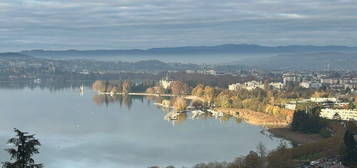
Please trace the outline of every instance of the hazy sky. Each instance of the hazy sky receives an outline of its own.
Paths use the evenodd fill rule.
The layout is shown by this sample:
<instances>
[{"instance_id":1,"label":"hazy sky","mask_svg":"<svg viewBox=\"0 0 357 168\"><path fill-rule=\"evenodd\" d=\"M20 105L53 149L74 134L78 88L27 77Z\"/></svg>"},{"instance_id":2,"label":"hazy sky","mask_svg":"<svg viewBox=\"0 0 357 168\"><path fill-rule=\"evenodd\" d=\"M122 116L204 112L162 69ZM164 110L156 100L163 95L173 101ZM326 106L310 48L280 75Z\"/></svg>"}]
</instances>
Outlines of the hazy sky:
<instances>
[{"instance_id":1,"label":"hazy sky","mask_svg":"<svg viewBox=\"0 0 357 168\"><path fill-rule=\"evenodd\" d=\"M323 45L342 45L357 46L357 0L352 0L0 0L0 51L10 51L28 49L110 49L144 48L192 45L212 45L228 43L244 43L270 45L306 44Z\"/></svg>"}]
</instances>

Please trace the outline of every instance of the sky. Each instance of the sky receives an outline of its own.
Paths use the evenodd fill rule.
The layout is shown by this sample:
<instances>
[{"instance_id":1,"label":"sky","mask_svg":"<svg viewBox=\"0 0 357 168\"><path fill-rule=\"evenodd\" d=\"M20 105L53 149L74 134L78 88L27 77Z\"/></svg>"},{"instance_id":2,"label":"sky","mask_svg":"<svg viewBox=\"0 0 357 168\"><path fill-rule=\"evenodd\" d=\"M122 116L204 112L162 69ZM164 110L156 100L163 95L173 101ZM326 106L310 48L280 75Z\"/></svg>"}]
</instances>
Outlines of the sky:
<instances>
[{"instance_id":1,"label":"sky","mask_svg":"<svg viewBox=\"0 0 357 168\"><path fill-rule=\"evenodd\" d=\"M357 0L351 0L0 0L0 51L14 51L34 49L48 49L52 50L71 49L123 49L186 46L195 45L244 44L256 44L272 46L283 45L336 45L357 46Z\"/></svg>"}]
</instances>

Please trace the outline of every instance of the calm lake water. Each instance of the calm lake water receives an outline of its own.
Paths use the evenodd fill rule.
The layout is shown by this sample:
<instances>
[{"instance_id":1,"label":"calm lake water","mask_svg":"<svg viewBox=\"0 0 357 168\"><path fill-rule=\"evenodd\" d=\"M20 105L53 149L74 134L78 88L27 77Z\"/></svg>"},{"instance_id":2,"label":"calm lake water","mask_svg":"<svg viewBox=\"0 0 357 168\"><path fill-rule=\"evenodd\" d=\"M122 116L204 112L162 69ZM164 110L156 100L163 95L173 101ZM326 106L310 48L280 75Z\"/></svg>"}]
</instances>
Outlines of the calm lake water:
<instances>
[{"instance_id":1,"label":"calm lake water","mask_svg":"<svg viewBox=\"0 0 357 168\"><path fill-rule=\"evenodd\" d=\"M105 168L143 168L155 165L165 166L169 165L182 166L191 166L196 163L211 161L230 161L239 156L246 154L251 150L255 150L257 144L261 142L269 149L273 149L280 143L280 139L268 137L262 128L244 123L239 123L236 119L227 117L223 120L206 117L193 120L189 114L180 118L176 123L164 119L166 112L144 97L114 99L99 97L92 97L96 94L88 88L82 97L77 89L66 89L54 91L53 90L36 88L13 89L3 88L0 92L0 148L7 148L6 140L14 135L13 128L17 128L21 130L36 134L42 144L38 158L47 168L94 168L98 167ZM0 150L0 162L8 159L8 154Z\"/></svg>"}]
</instances>

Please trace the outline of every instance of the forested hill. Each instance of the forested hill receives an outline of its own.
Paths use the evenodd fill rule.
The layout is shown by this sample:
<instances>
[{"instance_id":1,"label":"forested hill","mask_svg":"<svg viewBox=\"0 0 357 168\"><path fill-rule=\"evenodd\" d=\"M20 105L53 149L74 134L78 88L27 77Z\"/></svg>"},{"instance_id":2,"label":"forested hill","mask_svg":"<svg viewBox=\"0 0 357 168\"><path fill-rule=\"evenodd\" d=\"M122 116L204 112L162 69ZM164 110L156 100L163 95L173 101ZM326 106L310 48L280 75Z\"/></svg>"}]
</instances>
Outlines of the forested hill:
<instances>
[{"instance_id":1,"label":"forested hill","mask_svg":"<svg viewBox=\"0 0 357 168\"><path fill-rule=\"evenodd\" d=\"M4 53L0 53L0 58L23 58L27 59L25 58L30 58L30 56L24 54L12 52L8 52Z\"/></svg>"}]
</instances>

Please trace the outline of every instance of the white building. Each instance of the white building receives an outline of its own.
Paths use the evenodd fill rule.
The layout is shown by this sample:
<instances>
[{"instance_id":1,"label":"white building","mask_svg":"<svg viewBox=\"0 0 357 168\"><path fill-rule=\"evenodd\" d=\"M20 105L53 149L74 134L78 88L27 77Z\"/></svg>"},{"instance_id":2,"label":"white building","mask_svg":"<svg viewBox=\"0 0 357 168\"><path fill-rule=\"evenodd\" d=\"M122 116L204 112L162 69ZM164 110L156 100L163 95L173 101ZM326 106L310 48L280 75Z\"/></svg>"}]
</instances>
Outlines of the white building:
<instances>
[{"instance_id":1,"label":"white building","mask_svg":"<svg viewBox=\"0 0 357 168\"><path fill-rule=\"evenodd\" d=\"M243 84L243 88L249 90L253 90L257 88L265 89L264 88L264 84L262 82L252 81L248 81L250 82L246 82Z\"/></svg>"},{"instance_id":2,"label":"white building","mask_svg":"<svg viewBox=\"0 0 357 168\"><path fill-rule=\"evenodd\" d=\"M330 119L346 120L347 121L352 120L357 121L357 109L322 109L320 113L320 117Z\"/></svg>"},{"instance_id":3,"label":"white building","mask_svg":"<svg viewBox=\"0 0 357 168\"><path fill-rule=\"evenodd\" d=\"M318 82L315 82L306 81L299 83L299 87L300 86L304 88L312 88L317 89L323 86L322 85L322 84Z\"/></svg>"},{"instance_id":4,"label":"white building","mask_svg":"<svg viewBox=\"0 0 357 168\"><path fill-rule=\"evenodd\" d=\"M330 102L337 103L337 98L312 98L314 97L310 98L311 103L312 102L319 103Z\"/></svg>"},{"instance_id":5,"label":"white building","mask_svg":"<svg viewBox=\"0 0 357 168\"><path fill-rule=\"evenodd\" d=\"M185 70L185 73L191 74L196 72L193 70Z\"/></svg>"},{"instance_id":6,"label":"white building","mask_svg":"<svg viewBox=\"0 0 357 168\"><path fill-rule=\"evenodd\" d=\"M207 70L206 73L212 75L217 75L217 72L214 70Z\"/></svg>"},{"instance_id":7,"label":"white building","mask_svg":"<svg viewBox=\"0 0 357 168\"><path fill-rule=\"evenodd\" d=\"M160 80L159 82L161 87L165 88L163 89L168 89L171 85L173 81L165 80Z\"/></svg>"},{"instance_id":8,"label":"white building","mask_svg":"<svg viewBox=\"0 0 357 168\"><path fill-rule=\"evenodd\" d=\"M339 84L339 79L333 78L323 78L322 80L321 78L321 83L324 84L332 85L333 84Z\"/></svg>"},{"instance_id":9,"label":"white building","mask_svg":"<svg viewBox=\"0 0 357 168\"><path fill-rule=\"evenodd\" d=\"M297 84L301 81L301 76L300 74L292 73L287 73L283 74L283 85L286 86L290 83Z\"/></svg>"},{"instance_id":10,"label":"white building","mask_svg":"<svg viewBox=\"0 0 357 168\"><path fill-rule=\"evenodd\" d=\"M268 84L270 85L269 86L273 88L274 89L282 89L283 87L283 83L279 82L272 82Z\"/></svg>"},{"instance_id":11,"label":"white building","mask_svg":"<svg viewBox=\"0 0 357 168\"><path fill-rule=\"evenodd\" d=\"M242 84L238 83L229 85L228 88L228 90L237 91L235 90L242 89L253 90L257 88L264 89L265 89L265 87L263 83L262 82L254 81L248 81L250 82L246 82ZM269 86L274 89L281 89L283 86L283 84L279 82L273 82L269 83Z\"/></svg>"},{"instance_id":12,"label":"white building","mask_svg":"<svg viewBox=\"0 0 357 168\"><path fill-rule=\"evenodd\" d=\"M286 109L295 110L296 108L296 103L288 103L284 105Z\"/></svg>"},{"instance_id":13,"label":"white building","mask_svg":"<svg viewBox=\"0 0 357 168\"><path fill-rule=\"evenodd\" d=\"M241 84L239 83L234 84L228 85L228 90L233 91L235 91L239 89Z\"/></svg>"},{"instance_id":14,"label":"white building","mask_svg":"<svg viewBox=\"0 0 357 168\"><path fill-rule=\"evenodd\" d=\"M300 85L298 86L305 88L310 88L310 83L308 82L302 82L298 84Z\"/></svg>"}]
</instances>

